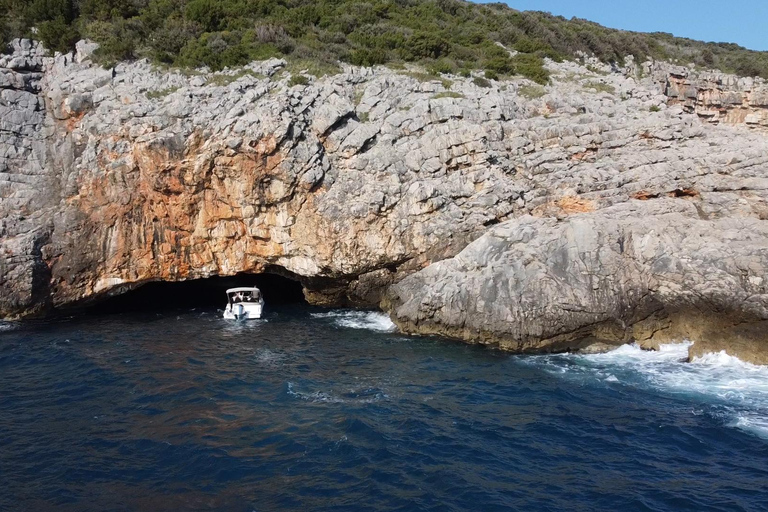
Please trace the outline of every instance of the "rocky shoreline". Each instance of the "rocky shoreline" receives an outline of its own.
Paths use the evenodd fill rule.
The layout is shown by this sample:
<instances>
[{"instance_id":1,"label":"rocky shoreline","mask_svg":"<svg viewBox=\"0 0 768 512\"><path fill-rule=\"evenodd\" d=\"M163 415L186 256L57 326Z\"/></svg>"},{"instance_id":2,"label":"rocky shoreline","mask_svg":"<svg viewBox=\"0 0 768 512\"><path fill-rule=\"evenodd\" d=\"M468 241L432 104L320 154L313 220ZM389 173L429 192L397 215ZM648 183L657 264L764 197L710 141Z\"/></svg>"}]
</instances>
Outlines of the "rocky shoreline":
<instances>
[{"instance_id":1,"label":"rocky shoreline","mask_svg":"<svg viewBox=\"0 0 768 512\"><path fill-rule=\"evenodd\" d=\"M318 305L382 306L403 331L445 335L522 352L575 350L636 340L647 347L672 339L695 338L692 354L722 350L752 362L768 363L768 113L768 86L761 81L649 62L615 70L594 61L547 63L553 81L544 88L526 80L487 81L453 76L433 77L412 69L346 67L336 76L295 80L282 60L256 62L243 69L216 73L163 70L143 60L105 69L89 61L93 46L80 42L77 53L48 57L39 45L21 39L0 61L0 318L21 318L122 293L148 281L175 281L246 272L275 272L302 282L307 300Z\"/></svg>"},{"instance_id":2,"label":"rocky shoreline","mask_svg":"<svg viewBox=\"0 0 768 512\"><path fill-rule=\"evenodd\" d=\"M401 331L436 334L496 345L515 352L570 351L598 343L607 347L634 341L647 348L657 348L659 344L687 339L696 340L690 351L692 356L726 348L753 363L768 364L764 347L768 325L763 279L751 273L768 265L768 252L760 241L768 238L768 224L758 219L737 218L702 219L692 201L681 205L677 199L659 199L649 204L629 202L591 213L570 216L562 220L525 216L497 225L453 258L432 264L391 287L387 306Z\"/></svg>"}]
</instances>

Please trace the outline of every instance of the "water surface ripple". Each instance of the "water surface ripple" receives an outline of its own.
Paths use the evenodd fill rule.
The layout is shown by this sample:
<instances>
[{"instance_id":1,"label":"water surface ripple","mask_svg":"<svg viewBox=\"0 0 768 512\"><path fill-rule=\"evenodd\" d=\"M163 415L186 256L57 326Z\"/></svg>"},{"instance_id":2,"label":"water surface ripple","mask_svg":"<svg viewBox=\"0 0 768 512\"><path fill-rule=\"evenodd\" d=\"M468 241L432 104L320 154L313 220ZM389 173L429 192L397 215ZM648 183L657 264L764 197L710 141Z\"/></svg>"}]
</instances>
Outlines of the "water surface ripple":
<instances>
[{"instance_id":1,"label":"water surface ripple","mask_svg":"<svg viewBox=\"0 0 768 512\"><path fill-rule=\"evenodd\" d=\"M2 327L0 346L0 510L361 510L768 510L768 372L718 356L689 366L679 362L684 346L649 355L629 346L604 356L515 356L438 339L405 337L393 332L386 318L373 313L286 308L270 310L265 320L249 323L224 322L215 310L85 317L42 324Z\"/></svg>"}]
</instances>

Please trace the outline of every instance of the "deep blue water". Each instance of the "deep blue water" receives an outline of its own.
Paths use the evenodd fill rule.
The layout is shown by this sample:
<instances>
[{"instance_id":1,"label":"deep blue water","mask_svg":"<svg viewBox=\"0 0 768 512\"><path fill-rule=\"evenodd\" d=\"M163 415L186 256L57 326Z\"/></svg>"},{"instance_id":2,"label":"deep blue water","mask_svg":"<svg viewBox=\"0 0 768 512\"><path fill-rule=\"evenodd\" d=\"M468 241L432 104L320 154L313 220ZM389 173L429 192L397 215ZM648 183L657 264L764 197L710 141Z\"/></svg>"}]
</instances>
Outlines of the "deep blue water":
<instances>
[{"instance_id":1,"label":"deep blue water","mask_svg":"<svg viewBox=\"0 0 768 512\"><path fill-rule=\"evenodd\" d=\"M387 321L377 314L286 308L269 311L266 321L243 324L222 321L215 310L159 314L142 313L83 317L43 324L30 324L0 332L0 510L439 510L623 510L768 510L768 369L746 365L721 355L695 364L680 363L685 346L650 354L628 347L604 356L514 356L488 349L431 338L407 337L387 331Z\"/></svg>"}]
</instances>

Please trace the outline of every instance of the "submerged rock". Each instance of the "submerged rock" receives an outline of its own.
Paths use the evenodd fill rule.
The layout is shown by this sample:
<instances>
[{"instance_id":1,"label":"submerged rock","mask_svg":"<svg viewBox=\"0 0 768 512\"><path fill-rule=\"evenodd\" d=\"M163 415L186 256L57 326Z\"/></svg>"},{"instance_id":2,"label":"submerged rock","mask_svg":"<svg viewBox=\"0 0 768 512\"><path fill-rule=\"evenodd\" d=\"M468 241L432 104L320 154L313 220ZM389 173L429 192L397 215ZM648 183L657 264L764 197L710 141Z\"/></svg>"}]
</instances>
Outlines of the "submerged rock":
<instances>
[{"instance_id":1,"label":"submerged rock","mask_svg":"<svg viewBox=\"0 0 768 512\"><path fill-rule=\"evenodd\" d=\"M654 63L640 79L633 67L624 74L571 62L547 63L554 79L544 88L523 79L490 82L487 88L461 77L431 77L407 71L345 67L341 73L293 85L284 61L274 59L219 73L166 71L141 60L105 69L91 62L92 44L79 44L77 53L50 57L40 45L16 40L10 55L0 56L0 318L22 317L118 294L152 280L174 281L245 272L273 272L301 281L307 298L315 304L371 306L383 301L404 330L441 333L521 351L582 349L584 335L613 342L635 339L651 346L661 337L694 333L686 318L716 319L759 350L767 341L744 327L765 319L766 220L768 216L768 141L762 120L764 83L692 78ZM712 102L714 86L741 96L749 115L721 115L716 126L695 102ZM686 79L698 95L679 92Z\"/></svg>"}]
</instances>

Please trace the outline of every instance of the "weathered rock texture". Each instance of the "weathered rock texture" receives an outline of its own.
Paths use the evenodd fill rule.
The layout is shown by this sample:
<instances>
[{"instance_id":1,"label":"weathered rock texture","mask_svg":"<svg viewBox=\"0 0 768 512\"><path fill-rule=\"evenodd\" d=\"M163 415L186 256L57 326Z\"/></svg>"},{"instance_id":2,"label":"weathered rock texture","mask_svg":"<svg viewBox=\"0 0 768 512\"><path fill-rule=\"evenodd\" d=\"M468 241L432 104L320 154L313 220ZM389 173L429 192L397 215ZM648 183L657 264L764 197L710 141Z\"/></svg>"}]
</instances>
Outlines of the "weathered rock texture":
<instances>
[{"instance_id":1,"label":"weathered rock texture","mask_svg":"<svg viewBox=\"0 0 768 512\"><path fill-rule=\"evenodd\" d=\"M768 129L768 83L761 78L738 77L716 72L693 72L685 68L657 64L651 67L655 76L663 85L670 104L680 104L686 112L694 113L710 123L744 124L759 129Z\"/></svg>"},{"instance_id":2,"label":"weathered rock texture","mask_svg":"<svg viewBox=\"0 0 768 512\"><path fill-rule=\"evenodd\" d=\"M768 289L761 273L768 264L768 222L749 217L703 218L694 203L667 198L646 202L634 201L590 213L574 215L562 220L525 216L496 226L453 258L433 264L391 287L394 317L403 330L443 334L490 343L519 352L548 350L561 351L594 342L623 343L635 340L648 347L680 338L696 339L694 356L702 346L719 349L724 339L743 338L742 344L748 345L765 341L768 315ZM768 364L765 353L739 351L740 355Z\"/></svg>"},{"instance_id":3,"label":"weathered rock texture","mask_svg":"<svg viewBox=\"0 0 768 512\"><path fill-rule=\"evenodd\" d=\"M385 301L403 328L500 342L509 348L559 350L580 345L583 334L621 342L631 336L660 339L654 332L675 333L695 311L712 311L739 328L765 319L765 220L768 216L768 141L762 131L748 128L746 118L725 116L715 127L666 96L656 74L638 75L571 63L550 64L554 82L543 89L522 79L485 84L456 77L436 79L412 72L348 67L338 75L292 86L282 60L255 63L242 71L186 74L156 69L144 60L104 69L89 62L87 44L75 55L45 57L41 47L20 40L0 62L0 317L18 317L122 292L147 281L189 279L242 272L277 272L301 281L312 303L376 305L393 282L392 294ZM538 276L556 275L565 264L559 285L575 290L567 301L552 295L519 297L499 292L467 305L465 316L478 313L476 305L496 312L483 330L436 313L450 306L424 277L443 283L435 269L444 269L458 283L463 269L444 259L492 238L500 259L526 248L517 241L524 233L535 232L529 251ZM614 275L596 284L578 276L568 285L574 267L547 251L571 258L585 246L592 248L583 271ZM713 289L691 284L715 267L731 278ZM588 224L593 235L578 232L576 249L557 249L556 239ZM656 255L636 251L622 236L653 238ZM658 291L677 282L704 298ZM512 278L512 267L493 266L493 283ZM694 245L693 232L703 233L716 245ZM537 324L526 324L534 307L546 313ZM661 265L663 250L683 267ZM516 275L510 293L528 281Z\"/></svg>"}]
</instances>

